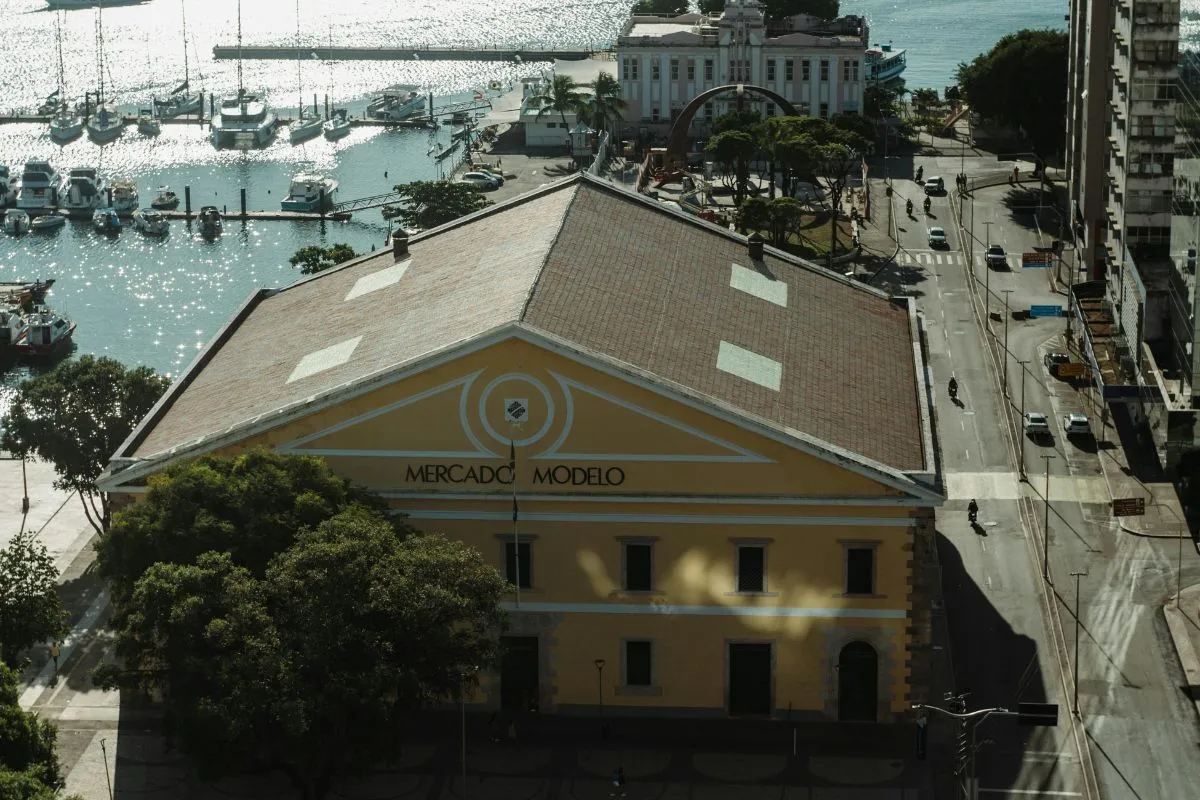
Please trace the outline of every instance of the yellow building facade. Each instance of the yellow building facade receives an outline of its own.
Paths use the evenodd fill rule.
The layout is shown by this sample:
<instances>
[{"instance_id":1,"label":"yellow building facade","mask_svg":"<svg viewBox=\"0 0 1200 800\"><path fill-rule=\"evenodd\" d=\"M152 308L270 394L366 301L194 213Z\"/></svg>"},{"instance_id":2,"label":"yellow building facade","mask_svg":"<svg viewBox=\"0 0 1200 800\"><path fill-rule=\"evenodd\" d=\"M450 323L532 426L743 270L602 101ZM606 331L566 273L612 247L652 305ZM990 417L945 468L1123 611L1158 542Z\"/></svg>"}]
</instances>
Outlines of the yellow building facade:
<instances>
[{"instance_id":1,"label":"yellow building facade","mask_svg":"<svg viewBox=\"0 0 1200 800\"><path fill-rule=\"evenodd\" d=\"M373 360L347 375L327 376L367 351L333 365L304 366L320 342L289 356L287 331L255 353L236 346L239 334L295 314L305 291L334 304L407 262L402 275L373 295L411 279L416 292L448 291L433 247L455 227L435 231L316 279L255 297L181 379L116 457L102 484L113 494L141 492L146 477L172 461L205 452L232 453L257 445L325 458L336 472L381 494L419 530L442 532L476 547L511 583L503 664L483 679L475 702L497 709L538 707L542 712L782 716L888 722L922 697L929 615L921 566L931 546L932 509L940 500L918 321L910 306L900 307L895 329L910 333L887 361L909 354L912 379L907 421L894 419L895 441L886 441L886 424L865 420L844 435L908 463L895 467L782 423L801 411L837 431L841 423L823 418L861 415L860 400L843 409L787 388L787 377L811 356L780 361L780 381L721 359L733 334L666 336L644 349L654 360L678 346L683 354L658 372L638 356L599 349L580 319L616 313L603 303L564 307L548 271L563 260L563 293L597 288L571 254L554 252L574 232L569 208L556 221L556 240L535 271L518 313L400 357L432 323L409 319L414 331L390 347L395 360L381 369ZM635 238L644 223L661 233L663 211L581 179L467 219L457 231L546 216L531 206L548 198L574 207L581 193L601 195L580 225L594 225L596 207ZM684 229L705 253L716 248L722 276L735 258L768 263L780 282L785 270L810 270L709 227L668 214L666 230ZM654 328L641 316L610 323L619 337ZM721 283L699 281L694 293L727 292L738 304L747 299ZM676 325L711 324L693 308ZM864 290L837 283L856 308ZM661 373L695 367L693 381ZM614 284L616 304L637 305ZM398 308L416 308L412 297L392 297ZM508 267L488 284L493 289L513 273ZM870 296L889 315L893 300ZM469 316L471 307L461 296L453 305ZM303 385L322 374L327 385Z\"/></svg>"}]
</instances>

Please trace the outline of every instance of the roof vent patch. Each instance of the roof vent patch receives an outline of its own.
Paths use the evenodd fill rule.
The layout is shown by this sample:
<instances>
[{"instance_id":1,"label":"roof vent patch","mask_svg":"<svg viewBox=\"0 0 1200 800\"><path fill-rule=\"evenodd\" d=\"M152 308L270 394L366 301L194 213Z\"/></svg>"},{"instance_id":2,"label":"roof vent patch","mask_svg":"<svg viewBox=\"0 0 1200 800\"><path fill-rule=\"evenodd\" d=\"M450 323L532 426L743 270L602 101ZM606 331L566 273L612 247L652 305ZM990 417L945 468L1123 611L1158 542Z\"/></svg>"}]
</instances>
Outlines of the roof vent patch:
<instances>
[{"instance_id":1,"label":"roof vent patch","mask_svg":"<svg viewBox=\"0 0 1200 800\"><path fill-rule=\"evenodd\" d=\"M719 345L717 360L717 369L774 391L779 391L782 377L782 364L774 360L726 341L722 340Z\"/></svg>"},{"instance_id":2,"label":"roof vent patch","mask_svg":"<svg viewBox=\"0 0 1200 800\"><path fill-rule=\"evenodd\" d=\"M351 300L397 283L403 276L411 263L411 258L394 265L362 277L357 280L344 298L344 302Z\"/></svg>"},{"instance_id":3,"label":"roof vent patch","mask_svg":"<svg viewBox=\"0 0 1200 800\"><path fill-rule=\"evenodd\" d=\"M305 355L295 367L287 381L288 384L346 363L350 358L363 337L359 336Z\"/></svg>"},{"instance_id":4,"label":"roof vent patch","mask_svg":"<svg viewBox=\"0 0 1200 800\"><path fill-rule=\"evenodd\" d=\"M746 268L733 262L731 268L730 286L734 289L741 291L785 308L788 304L788 284L781 280L771 278L756 270Z\"/></svg>"}]
</instances>

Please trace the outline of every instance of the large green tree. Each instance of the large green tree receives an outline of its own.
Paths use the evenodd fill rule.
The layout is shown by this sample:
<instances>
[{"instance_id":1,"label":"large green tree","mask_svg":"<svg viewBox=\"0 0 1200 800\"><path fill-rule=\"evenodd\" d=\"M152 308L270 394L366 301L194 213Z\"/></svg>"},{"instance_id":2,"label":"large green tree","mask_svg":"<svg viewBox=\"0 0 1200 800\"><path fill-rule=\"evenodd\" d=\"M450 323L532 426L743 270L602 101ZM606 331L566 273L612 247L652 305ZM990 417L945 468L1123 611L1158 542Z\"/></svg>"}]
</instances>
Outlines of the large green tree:
<instances>
[{"instance_id":1,"label":"large green tree","mask_svg":"<svg viewBox=\"0 0 1200 800\"><path fill-rule=\"evenodd\" d=\"M398 218L403 226L410 229L424 230L431 229L492 205L491 201L485 198L470 184L442 181L417 181L394 187L403 204L385 208L385 216Z\"/></svg>"},{"instance_id":2,"label":"large green tree","mask_svg":"<svg viewBox=\"0 0 1200 800\"><path fill-rule=\"evenodd\" d=\"M735 207L740 205L749 192L749 162L758 150L758 146L753 135L747 131L731 130L717 134L709 139L706 145L706 152L711 155L726 187L731 189Z\"/></svg>"},{"instance_id":3,"label":"large green tree","mask_svg":"<svg viewBox=\"0 0 1200 800\"><path fill-rule=\"evenodd\" d=\"M51 800L62 785L62 776L56 749L56 729L52 723L22 709L18 701L18 675L14 670L0 662L0 798L20 800Z\"/></svg>"},{"instance_id":4,"label":"large green tree","mask_svg":"<svg viewBox=\"0 0 1200 800\"><path fill-rule=\"evenodd\" d=\"M329 247L307 246L296 251L289 261L293 267L299 267L302 274L309 275L318 273L355 258L358 255L348 244L340 243Z\"/></svg>"},{"instance_id":5,"label":"large green tree","mask_svg":"<svg viewBox=\"0 0 1200 800\"><path fill-rule=\"evenodd\" d=\"M277 769L287 775L304 800L321 800L337 778L359 774L400 755L400 742L411 730L410 710L459 697L473 683L478 670L496 664L504 615L498 604L507 587L497 571L470 547L438 535L403 534L377 511L354 504L314 526L299 528L289 546L273 554L261 574L238 562L238 553L209 550L192 559L156 562L137 579L116 610L116 651L127 670L114 669L98 677L105 686L119 685L163 696L168 736L195 759L205 775L218 776L248 769Z\"/></svg>"},{"instance_id":6,"label":"large green tree","mask_svg":"<svg viewBox=\"0 0 1200 800\"><path fill-rule=\"evenodd\" d=\"M1036 30L1026 29L1004 37L988 52L958 66L958 81L972 110L985 118L1022 129L1038 155L1051 155L1063 147L1065 136L1066 92L1068 57L1068 34L1064 31Z\"/></svg>"},{"instance_id":7,"label":"large green tree","mask_svg":"<svg viewBox=\"0 0 1200 800\"><path fill-rule=\"evenodd\" d=\"M601 71L592 85L593 96L583 104L584 112L590 117L592 126L601 130L608 130L621 121L627 103L622 97L620 82L609 72Z\"/></svg>"},{"instance_id":8,"label":"large green tree","mask_svg":"<svg viewBox=\"0 0 1200 800\"><path fill-rule=\"evenodd\" d=\"M50 371L20 383L4 422L0 445L20 458L36 457L53 465L57 475L55 488L78 492L88 520L99 534L107 531L110 515L107 494L97 491L96 483L111 457L166 390L170 380L145 365L128 369L113 358L88 356L62 362Z\"/></svg>"},{"instance_id":9,"label":"large green tree","mask_svg":"<svg viewBox=\"0 0 1200 800\"><path fill-rule=\"evenodd\" d=\"M542 91L530 97L530 103L538 109L537 119L550 112L558 113L564 128L568 128L566 114L570 113L576 117L586 111L587 97L573 78L565 74L555 74L548 84L542 84Z\"/></svg>"},{"instance_id":10,"label":"large green tree","mask_svg":"<svg viewBox=\"0 0 1200 800\"><path fill-rule=\"evenodd\" d=\"M24 531L17 534L0 553L0 661L17 668L19 653L35 643L58 638L66 633L65 614L56 585L58 571L44 544L38 541L34 532Z\"/></svg>"}]
</instances>

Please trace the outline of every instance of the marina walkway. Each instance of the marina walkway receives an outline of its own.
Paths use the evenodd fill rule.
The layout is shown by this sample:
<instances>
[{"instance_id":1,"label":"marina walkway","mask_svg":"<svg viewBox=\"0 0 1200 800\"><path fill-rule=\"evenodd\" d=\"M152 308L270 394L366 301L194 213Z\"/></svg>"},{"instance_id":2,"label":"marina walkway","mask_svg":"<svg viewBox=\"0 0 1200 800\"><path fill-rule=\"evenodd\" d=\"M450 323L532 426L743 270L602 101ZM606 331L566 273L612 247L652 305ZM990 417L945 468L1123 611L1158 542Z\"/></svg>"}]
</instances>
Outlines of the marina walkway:
<instances>
[{"instance_id":1,"label":"marina walkway","mask_svg":"<svg viewBox=\"0 0 1200 800\"><path fill-rule=\"evenodd\" d=\"M322 48L305 48L314 57L321 60L389 60L516 61L584 60L592 56L594 51L581 49L495 48L422 47L418 48L392 47L326 47ZM213 59L269 59L294 60L297 54L295 46L244 46L239 49L236 45L215 45L213 49Z\"/></svg>"}]
</instances>

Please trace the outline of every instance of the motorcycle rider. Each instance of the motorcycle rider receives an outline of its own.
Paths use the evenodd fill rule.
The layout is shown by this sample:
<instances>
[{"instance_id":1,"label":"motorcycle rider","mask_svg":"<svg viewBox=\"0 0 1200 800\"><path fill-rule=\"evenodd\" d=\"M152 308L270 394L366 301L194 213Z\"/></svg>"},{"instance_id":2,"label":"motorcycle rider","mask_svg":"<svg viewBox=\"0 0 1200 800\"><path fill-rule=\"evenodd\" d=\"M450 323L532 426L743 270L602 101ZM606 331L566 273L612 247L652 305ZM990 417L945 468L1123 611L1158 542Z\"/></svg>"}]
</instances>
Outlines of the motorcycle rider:
<instances>
[{"instance_id":1,"label":"motorcycle rider","mask_svg":"<svg viewBox=\"0 0 1200 800\"><path fill-rule=\"evenodd\" d=\"M948 388L949 394L952 400L956 400L957 398L958 384L955 378L951 377L949 381Z\"/></svg>"},{"instance_id":2,"label":"motorcycle rider","mask_svg":"<svg viewBox=\"0 0 1200 800\"><path fill-rule=\"evenodd\" d=\"M923 166L917 166L915 178L918 183L922 182L923 174Z\"/></svg>"},{"instance_id":3,"label":"motorcycle rider","mask_svg":"<svg viewBox=\"0 0 1200 800\"><path fill-rule=\"evenodd\" d=\"M972 499L968 506L968 518L970 522L974 523L977 519L979 507L975 499Z\"/></svg>"},{"instance_id":4,"label":"motorcycle rider","mask_svg":"<svg viewBox=\"0 0 1200 800\"><path fill-rule=\"evenodd\" d=\"M913 203L911 199L906 200L906 210L908 215L911 216L913 209Z\"/></svg>"},{"instance_id":5,"label":"motorcycle rider","mask_svg":"<svg viewBox=\"0 0 1200 800\"><path fill-rule=\"evenodd\" d=\"M927 196L924 201L924 210L927 215L930 213L931 207L931 199Z\"/></svg>"}]
</instances>

